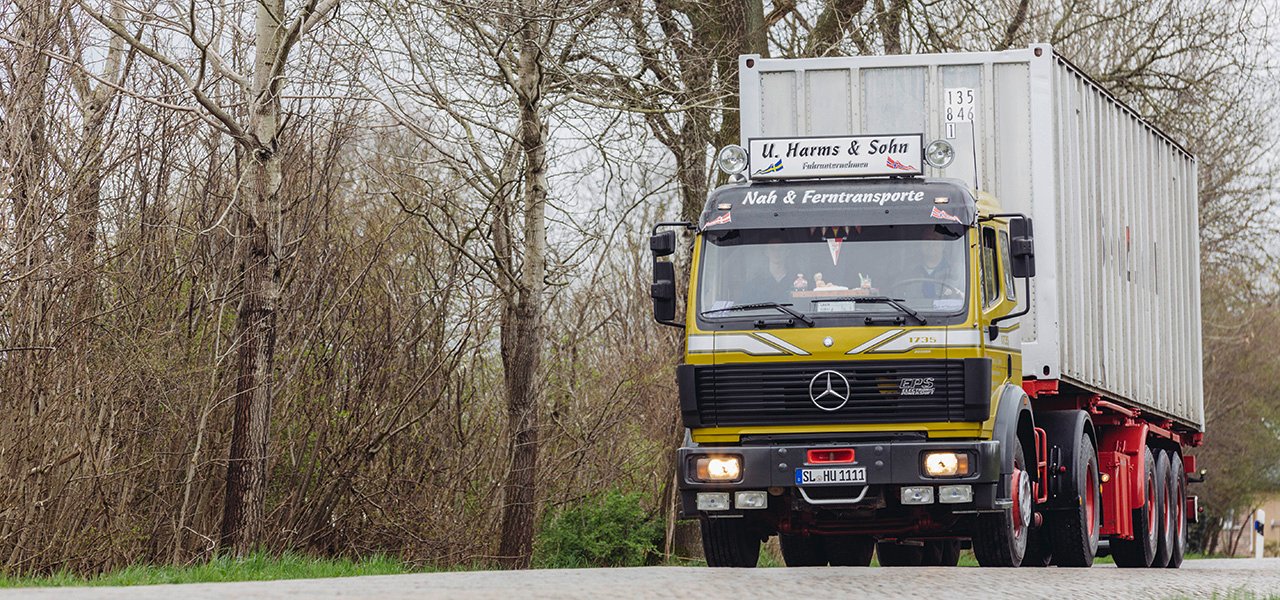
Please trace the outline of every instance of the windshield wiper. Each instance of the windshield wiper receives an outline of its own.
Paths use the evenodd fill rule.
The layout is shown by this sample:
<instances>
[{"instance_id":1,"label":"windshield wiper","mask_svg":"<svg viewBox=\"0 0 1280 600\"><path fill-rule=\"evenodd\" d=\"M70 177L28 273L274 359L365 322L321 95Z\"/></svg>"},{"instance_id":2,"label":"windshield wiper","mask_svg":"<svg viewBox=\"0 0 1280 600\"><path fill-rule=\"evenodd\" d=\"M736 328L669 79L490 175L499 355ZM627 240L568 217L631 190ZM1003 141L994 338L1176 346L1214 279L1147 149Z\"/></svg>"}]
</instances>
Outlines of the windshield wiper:
<instances>
[{"instance_id":1,"label":"windshield wiper","mask_svg":"<svg viewBox=\"0 0 1280 600\"><path fill-rule=\"evenodd\" d=\"M895 308L901 312L917 320L920 325L926 325L928 321L915 310L903 304L904 299L895 299L885 296L848 296L844 297L818 298L810 300L815 303L828 302L852 302L860 304L865 303L887 304Z\"/></svg>"},{"instance_id":2,"label":"windshield wiper","mask_svg":"<svg viewBox=\"0 0 1280 600\"><path fill-rule=\"evenodd\" d=\"M802 313L791 308L792 304L788 303L784 304L775 302L760 302L762 303L745 304L703 311L701 315L705 316L712 313L744 311L758 309L771 308L787 314L799 320L812 328L815 324L813 319Z\"/></svg>"}]
</instances>

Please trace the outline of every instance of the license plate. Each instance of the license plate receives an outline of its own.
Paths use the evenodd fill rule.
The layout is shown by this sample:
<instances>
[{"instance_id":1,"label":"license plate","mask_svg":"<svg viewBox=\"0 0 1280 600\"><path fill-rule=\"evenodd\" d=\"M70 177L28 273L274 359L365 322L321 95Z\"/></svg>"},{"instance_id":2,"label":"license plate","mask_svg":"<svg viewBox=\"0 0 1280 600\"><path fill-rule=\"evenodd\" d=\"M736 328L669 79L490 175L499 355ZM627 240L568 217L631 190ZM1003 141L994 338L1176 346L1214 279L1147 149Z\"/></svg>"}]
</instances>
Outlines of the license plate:
<instances>
[{"instance_id":1,"label":"license plate","mask_svg":"<svg viewBox=\"0 0 1280 600\"><path fill-rule=\"evenodd\" d=\"M866 467L846 467L844 468L818 468L814 469L804 468L796 469L795 474L796 485L802 486L807 485L842 484L866 484Z\"/></svg>"}]
</instances>

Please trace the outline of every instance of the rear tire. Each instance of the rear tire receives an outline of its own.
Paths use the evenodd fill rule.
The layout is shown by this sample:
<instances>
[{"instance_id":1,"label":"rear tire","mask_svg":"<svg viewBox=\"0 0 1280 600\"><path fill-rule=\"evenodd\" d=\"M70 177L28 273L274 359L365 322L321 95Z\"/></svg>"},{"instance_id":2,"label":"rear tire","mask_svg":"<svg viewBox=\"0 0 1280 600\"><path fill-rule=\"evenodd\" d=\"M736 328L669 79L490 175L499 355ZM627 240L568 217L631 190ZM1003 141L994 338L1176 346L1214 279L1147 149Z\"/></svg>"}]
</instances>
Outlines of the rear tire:
<instances>
[{"instance_id":1,"label":"rear tire","mask_svg":"<svg viewBox=\"0 0 1280 600\"><path fill-rule=\"evenodd\" d=\"M1060 567L1091 567L1098 549L1101 526L1101 500L1098 463L1095 447L1088 436L1084 435L1079 442L1072 467L1068 474L1073 477L1075 497L1072 501L1073 508L1053 512L1048 528L1055 562Z\"/></svg>"},{"instance_id":2,"label":"rear tire","mask_svg":"<svg viewBox=\"0 0 1280 600\"><path fill-rule=\"evenodd\" d=\"M825 536L821 539L825 555L831 566L856 567L866 567L870 565L876 547L876 543L873 537L865 535L835 535L831 536Z\"/></svg>"},{"instance_id":3,"label":"rear tire","mask_svg":"<svg viewBox=\"0 0 1280 600\"><path fill-rule=\"evenodd\" d=\"M958 565L960 552L960 540L931 540L925 542L922 553L921 566L936 566L953 567Z\"/></svg>"},{"instance_id":4,"label":"rear tire","mask_svg":"<svg viewBox=\"0 0 1280 600\"><path fill-rule=\"evenodd\" d=\"M1174 529L1172 537L1173 545L1168 568L1179 568L1183 561L1186 547L1187 529L1186 498L1186 474L1180 453L1174 451L1169 453L1171 466L1170 475L1172 494L1173 523Z\"/></svg>"},{"instance_id":5,"label":"rear tire","mask_svg":"<svg viewBox=\"0 0 1280 600\"><path fill-rule=\"evenodd\" d=\"M875 545L880 566L887 567L920 566L923 559L923 546L905 545L892 542L880 542Z\"/></svg>"},{"instance_id":6,"label":"rear tire","mask_svg":"<svg viewBox=\"0 0 1280 600\"><path fill-rule=\"evenodd\" d=\"M1008 511L979 515L973 541L973 550L980 565L986 567L1016 567L1021 565L1027 548L1034 500L1031 490L1030 474L1027 470L1021 441L1015 438L1013 448L1014 470L1010 478L1010 494L1013 505Z\"/></svg>"},{"instance_id":7,"label":"rear tire","mask_svg":"<svg viewBox=\"0 0 1280 600\"><path fill-rule=\"evenodd\" d=\"M709 567L730 567L749 568L757 566L760 551L761 537L756 529L742 519L718 519L702 518L701 523L702 542L705 557Z\"/></svg>"},{"instance_id":8,"label":"rear tire","mask_svg":"<svg viewBox=\"0 0 1280 600\"><path fill-rule=\"evenodd\" d=\"M824 550L824 540L817 536L806 536L794 534L780 534L778 539L785 564L789 567L801 567L824 566L828 564L827 556Z\"/></svg>"},{"instance_id":9,"label":"rear tire","mask_svg":"<svg viewBox=\"0 0 1280 600\"><path fill-rule=\"evenodd\" d=\"M1170 475L1171 466L1168 453L1163 451L1157 451L1157 460L1156 477L1158 498L1157 502L1158 532L1157 549L1151 567L1156 568L1167 568L1172 553L1173 515L1171 500L1173 493Z\"/></svg>"},{"instance_id":10,"label":"rear tire","mask_svg":"<svg viewBox=\"0 0 1280 600\"><path fill-rule=\"evenodd\" d=\"M1151 566L1155 556L1158 536L1157 513L1157 486L1155 478L1156 462L1153 453L1147 447L1144 458L1144 470L1146 497L1142 506L1134 509L1133 522L1134 540L1112 539L1110 546L1112 555L1116 565L1123 568L1139 568Z\"/></svg>"}]
</instances>

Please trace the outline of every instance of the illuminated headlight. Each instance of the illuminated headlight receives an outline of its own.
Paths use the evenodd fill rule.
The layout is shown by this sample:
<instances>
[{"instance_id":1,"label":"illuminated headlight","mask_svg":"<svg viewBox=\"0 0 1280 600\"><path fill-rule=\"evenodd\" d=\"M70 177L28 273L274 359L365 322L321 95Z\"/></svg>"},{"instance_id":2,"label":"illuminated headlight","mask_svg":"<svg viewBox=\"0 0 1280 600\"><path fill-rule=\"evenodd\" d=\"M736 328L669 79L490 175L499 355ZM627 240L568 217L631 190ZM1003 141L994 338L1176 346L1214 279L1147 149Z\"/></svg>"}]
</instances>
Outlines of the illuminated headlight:
<instances>
[{"instance_id":1,"label":"illuminated headlight","mask_svg":"<svg viewBox=\"0 0 1280 600\"><path fill-rule=\"evenodd\" d=\"M704 456L696 458L694 466L695 480L702 482L734 482L741 479L741 461L739 456Z\"/></svg>"},{"instance_id":2,"label":"illuminated headlight","mask_svg":"<svg viewBox=\"0 0 1280 600\"><path fill-rule=\"evenodd\" d=\"M970 462L968 453L948 451L946 452L930 452L924 455L923 468L924 474L929 477L958 477L970 475Z\"/></svg>"},{"instance_id":3,"label":"illuminated headlight","mask_svg":"<svg viewBox=\"0 0 1280 600\"><path fill-rule=\"evenodd\" d=\"M922 486L918 487L903 487L901 490L901 502L905 505L915 505L930 504L934 502L934 489L930 486Z\"/></svg>"},{"instance_id":4,"label":"illuminated headlight","mask_svg":"<svg viewBox=\"0 0 1280 600\"><path fill-rule=\"evenodd\" d=\"M748 152L740 146L736 145L728 145L721 149L717 156L716 164L724 172L731 175L740 173L746 169L748 164Z\"/></svg>"},{"instance_id":5,"label":"illuminated headlight","mask_svg":"<svg viewBox=\"0 0 1280 600\"><path fill-rule=\"evenodd\" d=\"M944 140L934 140L926 147L925 154L925 160L931 166L941 169L947 167L953 160L955 156L955 152L953 146L948 142Z\"/></svg>"},{"instance_id":6,"label":"illuminated headlight","mask_svg":"<svg viewBox=\"0 0 1280 600\"><path fill-rule=\"evenodd\" d=\"M700 511L721 511L729 509L729 492L702 492L697 494L696 499L697 509Z\"/></svg>"},{"instance_id":7,"label":"illuminated headlight","mask_svg":"<svg viewBox=\"0 0 1280 600\"><path fill-rule=\"evenodd\" d=\"M972 486L966 484L964 485L958 485L940 486L938 489L938 501L945 504L966 503L971 502L973 498Z\"/></svg>"},{"instance_id":8,"label":"illuminated headlight","mask_svg":"<svg viewBox=\"0 0 1280 600\"><path fill-rule=\"evenodd\" d=\"M767 493L763 491L739 491L735 493L734 506L739 509L763 509L767 508Z\"/></svg>"}]
</instances>

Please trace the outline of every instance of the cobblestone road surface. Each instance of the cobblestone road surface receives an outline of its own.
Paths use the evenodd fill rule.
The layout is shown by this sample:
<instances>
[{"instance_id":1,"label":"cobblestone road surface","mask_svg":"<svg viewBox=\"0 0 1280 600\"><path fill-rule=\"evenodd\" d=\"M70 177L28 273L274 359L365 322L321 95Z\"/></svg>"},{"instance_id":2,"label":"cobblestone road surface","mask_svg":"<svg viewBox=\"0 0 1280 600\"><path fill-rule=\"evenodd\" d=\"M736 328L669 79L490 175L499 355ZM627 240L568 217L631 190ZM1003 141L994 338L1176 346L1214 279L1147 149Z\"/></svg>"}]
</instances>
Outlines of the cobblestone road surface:
<instances>
[{"instance_id":1,"label":"cobblestone road surface","mask_svg":"<svg viewBox=\"0 0 1280 600\"><path fill-rule=\"evenodd\" d=\"M719 569L667 567L499 572L467 572L284 581L105 588L49 588L0 591L0 598L155 599L265 598L270 599L322 598L468 598L485 599L532 598L718 598L751 599L788 597L845 598L926 598L944 600L967 600L973 598L1202 598L1212 597L1251 598L1280 597L1280 559L1189 560L1178 570L1119 569L1102 565L1088 569L872 568L819 568Z\"/></svg>"}]
</instances>

